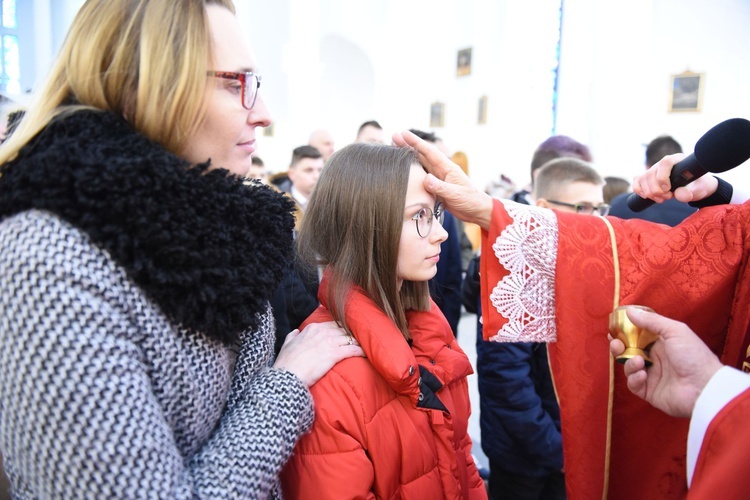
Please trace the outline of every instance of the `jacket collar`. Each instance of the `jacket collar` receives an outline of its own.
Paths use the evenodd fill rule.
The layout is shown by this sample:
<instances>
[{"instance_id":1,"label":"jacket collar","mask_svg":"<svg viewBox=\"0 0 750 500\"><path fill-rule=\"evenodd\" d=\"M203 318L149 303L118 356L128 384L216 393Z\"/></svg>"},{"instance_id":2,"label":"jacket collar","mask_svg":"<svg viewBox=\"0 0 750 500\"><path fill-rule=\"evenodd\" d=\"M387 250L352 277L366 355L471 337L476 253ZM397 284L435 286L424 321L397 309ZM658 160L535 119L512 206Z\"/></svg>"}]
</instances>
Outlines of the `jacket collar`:
<instances>
[{"instance_id":1,"label":"jacket collar","mask_svg":"<svg viewBox=\"0 0 750 500\"><path fill-rule=\"evenodd\" d=\"M135 131L121 118L108 112L80 111L54 121L21 150L17 159L0 167L0 218L31 209L46 209L84 231L96 245L108 251L111 256L171 321L191 330L201 331L225 342L233 342L240 332L258 325L258 314L266 311L268 298L276 289L291 255L293 219L290 213L293 205L280 194L259 185L244 186L240 179L220 169L208 171L209 163L193 166Z\"/></svg>"},{"instance_id":2,"label":"jacket collar","mask_svg":"<svg viewBox=\"0 0 750 500\"><path fill-rule=\"evenodd\" d=\"M407 311L407 319L412 340L410 345L400 331L381 309L357 287L352 287L347 297L344 314L347 325L365 353L366 357L376 370L388 383L395 392L410 397L417 406L420 392L420 365L422 371L427 370L444 386L473 372L470 362L459 346L446 319L432 300L430 311ZM321 283L318 296L322 306L328 308L327 289L330 275L326 272Z\"/></svg>"}]
</instances>

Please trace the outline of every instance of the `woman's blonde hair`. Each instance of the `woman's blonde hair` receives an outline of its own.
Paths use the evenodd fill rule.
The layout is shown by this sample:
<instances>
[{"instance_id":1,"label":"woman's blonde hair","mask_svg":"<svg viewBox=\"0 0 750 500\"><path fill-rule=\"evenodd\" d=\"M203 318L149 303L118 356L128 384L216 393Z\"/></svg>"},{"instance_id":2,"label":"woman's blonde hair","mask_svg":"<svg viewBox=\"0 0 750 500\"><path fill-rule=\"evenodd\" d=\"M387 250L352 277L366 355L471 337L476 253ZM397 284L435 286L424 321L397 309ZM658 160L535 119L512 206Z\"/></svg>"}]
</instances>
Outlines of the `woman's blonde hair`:
<instances>
[{"instance_id":1,"label":"woman's blonde hair","mask_svg":"<svg viewBox=\"0 0 750 500\"><path fill-rule=\"evenodd\" d=\"M428 282L404 281L399 291L397 271L399 244L404 222L404 207L411 166L420 164L412 149L373 144L352 144L335 153L329 160L321 175L305 211L297 241L298 252L303 261L313 264L327 266L331 272L328 288L328 305L334 320L348 330L345 320L344 307L347 295L353 286L359 287L398 327L406 339L410 339L405 310L430 310Z\"/></svg>"},{"instance_id":2,"label":"woman's blonde hair","mask_svg":"<svg viewBox=\"0 0 750 500\"><path fill-rule=\"evenodd\" d=\"M121 115L137 130L176 154L181 154L205 114L206 73L211 57L211 41L205 7L210 4L222 5L234 13L232 0L87 0L73 22L58 56L45 83L36 94L31 106L18 128L0 149L0 165L14 159L21 148L55 118L82 108L105 110Z\"/></svg>"}]
</instances>

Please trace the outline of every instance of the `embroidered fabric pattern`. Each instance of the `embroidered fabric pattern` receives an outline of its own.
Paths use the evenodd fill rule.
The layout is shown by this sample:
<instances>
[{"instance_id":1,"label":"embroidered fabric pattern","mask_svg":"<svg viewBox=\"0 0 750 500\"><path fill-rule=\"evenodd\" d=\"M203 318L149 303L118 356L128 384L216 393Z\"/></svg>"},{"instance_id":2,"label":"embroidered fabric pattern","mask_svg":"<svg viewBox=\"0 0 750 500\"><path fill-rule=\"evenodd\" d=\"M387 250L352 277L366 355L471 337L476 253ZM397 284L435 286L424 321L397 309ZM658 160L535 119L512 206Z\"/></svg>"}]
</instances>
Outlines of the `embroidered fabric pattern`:
<instances>
[{"instance_id":1,"label":"embroidered fabric pattern","mask_svg":"<svg viewBox=\"0 0 750 500\"><path fill-rule=\"evenodd\" d=\"M496 257L509 274L497 283L490 295L490 300L500 315L509 320L490 340L509 342L556 342L555 309L555 272L558 243L557 219L553 211L503 201L504 208L513 221L502 231L492 247Z\"/></svg>"}]
</instances>

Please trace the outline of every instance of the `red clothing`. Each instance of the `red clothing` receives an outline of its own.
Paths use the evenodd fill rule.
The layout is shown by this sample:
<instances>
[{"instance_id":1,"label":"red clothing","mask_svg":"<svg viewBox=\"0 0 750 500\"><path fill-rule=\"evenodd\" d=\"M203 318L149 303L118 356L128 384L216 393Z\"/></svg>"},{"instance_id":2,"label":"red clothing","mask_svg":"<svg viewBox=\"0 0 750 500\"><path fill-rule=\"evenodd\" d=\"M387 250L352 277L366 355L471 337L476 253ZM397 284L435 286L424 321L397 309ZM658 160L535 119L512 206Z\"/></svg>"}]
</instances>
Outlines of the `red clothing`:
<instances>
[{"instance_id":1,"label":"red clothing","mask_svg":"<svg viewBox=\"0 0 750 500\"><path fill-rule=\"evenodd\" d=\"M601 498L606 489L610 498L684 498L687 493L685 456L688 420L670 417L630 393L622 369L610 366L612 359L607 345L608 315L613 310L615 288L614 261L609 229L601 218L545 210L496 201L490 231L483 234L483 256L481 269L485 339L508 341L550 341L550 361L560 402L567 490L570 498ZM750 253L750 204L705 208L675 228L643 221L608 218L615 232L620 272L620 304L641 304L689 325L725 363L739 368L745 359L747 346L746 334L750 320L750 281L745 274ZM609 405L611 368L614 376L611 411Z\"/></svg>"},{"instance_id":2,"label":"red clothing","mask_svg":"<svg viewBox=\"0 0 750 500\"><path fill-rule=\"evenodd\" d=\"M431 311L406 313L413 341L411 349L399 330L373 302L359 291L354 291L348 300L345 310L347 324L366 354L367 358L349 358L339 363L311 388L315 404L315 419L311 433L299 440L291 459L282 473L282 488L286 498L446 498L451 499L486 498L485 488L471 456L471 440L467 432L470 404L466 377L473 372L469 360L459 347L445 318L433 302ZM419 365L428 369L444 386L434 393L448 411L417 407L422 394L430 395L420 375ZM330 321L324 278L319 295L322 304L305 323Z\"/></svg>"},{"instance_id":3,"label":"red clothing","mask_svg":"<svg viewBox=\"0 0 750 500\"><path fill-rule=\"evenodd\" d=\"M706 499L738 500L747 498L750 487L747 471L747 459L750 452L750 426L746 424L750 409L750 388L734 399L722 409L711 422L704 437L688 497L695 500Z\"/></svg>"}]
</instances>

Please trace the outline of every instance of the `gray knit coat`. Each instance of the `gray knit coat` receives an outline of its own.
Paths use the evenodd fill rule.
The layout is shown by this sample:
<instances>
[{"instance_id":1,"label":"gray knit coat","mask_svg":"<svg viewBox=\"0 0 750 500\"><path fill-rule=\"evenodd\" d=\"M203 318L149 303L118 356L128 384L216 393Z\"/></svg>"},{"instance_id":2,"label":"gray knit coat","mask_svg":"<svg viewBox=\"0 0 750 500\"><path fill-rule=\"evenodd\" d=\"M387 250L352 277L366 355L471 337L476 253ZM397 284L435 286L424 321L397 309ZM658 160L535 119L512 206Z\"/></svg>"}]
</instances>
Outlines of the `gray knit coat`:
<instances>
[{"instance_id":1,"label":"gray knit coat","mask_svg":"<svg viewBox=\"0 0 750 500\"><path fill-rule=\"evenodd\" d=\"M4 165L0 179L0 450L16 498L266 498L278 495L278 474L300 436L310 428L313 416L312 400L304 384L291 373L271 368L275 328L267 300L281 277L284 266L275 262L288 255L293 222L287 205L269 190L245 186L227 174L190 166L139 135L118 118L105 113L82 112L52 125L11 164Z\"/></svg>"}]
</instances>

